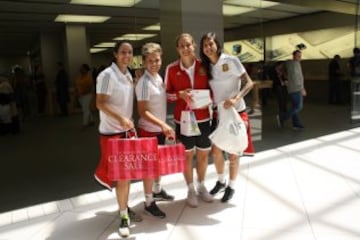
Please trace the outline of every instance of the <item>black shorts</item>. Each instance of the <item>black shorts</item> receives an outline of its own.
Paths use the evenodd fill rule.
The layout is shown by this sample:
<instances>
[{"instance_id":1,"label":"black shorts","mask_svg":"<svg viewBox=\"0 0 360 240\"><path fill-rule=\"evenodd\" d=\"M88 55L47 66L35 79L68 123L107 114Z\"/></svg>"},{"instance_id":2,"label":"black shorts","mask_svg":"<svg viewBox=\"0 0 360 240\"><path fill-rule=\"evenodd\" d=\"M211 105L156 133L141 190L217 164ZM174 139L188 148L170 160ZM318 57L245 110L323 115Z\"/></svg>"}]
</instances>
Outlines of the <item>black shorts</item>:
<instances>
[{"instance_id":1,"label":"black shorts","mask_svg":"<svg viewBox=\"0 0 360 240\"><path fill-rule=\"evenodd\" d=\"M201 150L210 150L211 146L211 142L209 138L208 138L211 132L211 130L210 121L208 121L204 122L198 123L199 128L201 132L201 135L197 136L190 136L192 137L185 136L180 134L180 124L176 123L176 130L175 128L177 139L179 139L184 145L186 150L193 150L195 147Z\"/></svg>"}]
</instances>

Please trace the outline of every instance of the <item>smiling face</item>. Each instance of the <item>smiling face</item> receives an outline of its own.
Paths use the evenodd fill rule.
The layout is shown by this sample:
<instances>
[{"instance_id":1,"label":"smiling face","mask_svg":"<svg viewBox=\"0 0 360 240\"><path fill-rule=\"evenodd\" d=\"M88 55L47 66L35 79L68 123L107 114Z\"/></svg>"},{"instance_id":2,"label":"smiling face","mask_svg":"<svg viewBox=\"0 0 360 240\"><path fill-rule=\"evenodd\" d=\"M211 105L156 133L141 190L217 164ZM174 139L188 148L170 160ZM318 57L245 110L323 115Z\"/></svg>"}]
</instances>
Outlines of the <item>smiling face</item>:
<instances>
[{"instance_id":1,"label":"smiling face","mask_svg":"<svg viewBox=\"0 0 360 240\"><path fill-rule=\"evenodd\" d=\"M119 67L121 69L127 68L132 62L133 58L133 49L131 45L131 44L125 42L123 43L122 43L114 53L114 56L116 60L116 63Z\"/></svg>"},{"instance_id":2,"label":"smiling face","mask_svg":"<svg viewBox=\"0 0 360 240\"><path fill-rule=\"evenodd\" d=\"M181 59L191 59L195 58L195 44L193 38L189 35L185 35L180 36L177 42L177 50L179 55Z\"/></svg>"},{"instance_id":3,"label":"smiling face","mask_svg":"<svg viewBox=\"0 0 360 240\"><path fill-rule=\"evenodd\" d=\"M162 62L161 58L161 54L158 52L154 52L145 56L145 66L147 71L152 75L154 75L158 73L161 67Z\"/></svg>"},{"instance_id":4,"label":"smiling face","mask_svg":"<svg viewBox=\"0 0 360 240\"><path fill-rule=\"evenodd\" d=\"M218 48L218 47L215 41L211 38L206 38L208 39L204 39L202 47L203 53L211 60L216 59L218 56L218 52L217 54Z\"/></svg>"}]
</instances>

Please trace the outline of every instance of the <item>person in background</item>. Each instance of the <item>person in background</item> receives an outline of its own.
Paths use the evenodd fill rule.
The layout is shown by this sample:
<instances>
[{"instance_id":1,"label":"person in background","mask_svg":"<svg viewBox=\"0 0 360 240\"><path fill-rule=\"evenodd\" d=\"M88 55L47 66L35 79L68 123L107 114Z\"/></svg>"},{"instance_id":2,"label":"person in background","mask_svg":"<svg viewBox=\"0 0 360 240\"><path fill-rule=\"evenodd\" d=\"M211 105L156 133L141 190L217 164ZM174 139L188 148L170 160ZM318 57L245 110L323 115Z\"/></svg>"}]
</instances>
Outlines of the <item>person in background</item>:
<instances>
[{"instance_id":1,"label":"person in background","mask_svg":"<svg viewBox=\"0 0 360 240\"><path fill-rule=\"evenodd\" d=\"M165 144L165 138L170 138L175 139L175 132L166 122L167 105L166 102L166 93L162 78L158 73L162 63L162 50L160 45L156 43L146 43L142 48L142 53L145 70L137 82L135 90L137 101L138 112L140 117L138 123L138 135L141 137L157 137L158 143L162 145ZM165 217L165 214L155 204L154 200L159 200L172 201L175 197L168 195L165 190L161 188L160 181L160 177L154 181L151 179L144 180L145 198L145 211L154 216L161 217Z\"/></svg>"},{"instance_id":2,"label":"person in background","mask_svg":"<svg viewBox=\"0 0 360 240\"><path fill-rule=\"evenodd\" d=\"M202 62L205 67L207 75L210 80L210 84L214 99L214 104L218 104L224 101L224 109L234 107L247 126L248 146L244 151L245 155L254 155L254 148L251 137L250 128L250 123L248 115L246 111L246 106L244 98L251 90L253 86L253 82L247 73L244 67L240 61L236 56L231 56L222 52L222 48L218 39L217 38L215 33L210 32L202 36L200 43L200 55ZM223 151L215 145L212 145L212 153L218 177L218 179L210 194L215 195L221 191L225 190L224 194L221 199L221 202L228 202L233 196L235 191L234 189L239 169L239 160L240 156L235 154L228 154L229 158L229 180L226 187L225 172L225 161ZM216 130L218 119L216 109L214 109L213 125L211 129Z\"/></svg>"},{"instance_id":3,"label":"person in background","mask_svg":"<svg viewBox=\"0 0 360 240\"><path fill-rule=\"evenodd\" d=\"M287 109L287 99L288 95L287 90L287 80L285 76L284 67L284 62L282 61L278 61L270 68L269 72L269 76L273 83L272 86L278 105L278 115L282 115L286 113Z\"/></svg>"},{"instance_id":4,"label":"person in background","mask_svg":"<svg viewBox=\"0 0 360 240\"><path fill-rule=\"evenodd\" d=\"M134 129L133 114L134 90L133 79L127 67L131 64L133 57L133 49L131 43L124 41L116 43L113 51L114 57L114 62L97 76L96 91L96 105L99 111L100 119L99 129L100 137L100 142L101 158L95 172L95 179L102 185L111 191L114 184L115 185L117 202L118 204L120 221L119 232L120 236L125 237L130 236L130 221L142 221L141 216L137 214L128 207L128 202L130 187L130 180L119 180L114 182L108 178L108 163L106 153L106 144L109 139L127 138Z\"/></svg>"},{"instance_id":5,"label":"person in background","mask_svg":"<svg viewBox=\"0 0 360 240\"><path fill-rule=\"evenodd\" d=\"M68 116L68 112L69 92L69 78L67 73L62 62L57 62L58 67L58 71L56 77L55 83L56 93L56 99L59 106L60 112L60 116Z\"/></svg>"},{"instance_id":6,"label":"person in background","mask_svg":"<svg viewBox=\"0 0 360 240\"><path fill-rule=\"evenodd\" d=\"M292 106L286 113L275 116L278 124L278 127L283 128L284 122L291 118L292 120L292 125L294 130L300 130L304 129L304 126L300 119L299 114L303 107L303 99L307 94L306 90L304 86L304 79L302 70L301 63L300 64L302 54L300 50L294 50L292 56L293 54L293 59L285 62L285 66L286 78L288 81L287 88L290 98Z\"/></svg>"},{"instance_id":7,"label":"person in background","mask_svg":"<svg viewBox=\"0 0 360 240\"><path fill-rule=\"evenodd\" d=\"M34 84L37 97L38 109L38 114L41 116L45 114L45 110L47 99L48 90L47 87L45 80L45 76L43 73L42 68L40 64L39 64L35 66L33 81L33 85Z\"/></svg>"},{"instance_id":8,"label":"person in background","mask_svg":"<svg viewBox=\"0 0 360 240\"><path fill-rule=\"evenodd\" d=\"M14 91L10 83L6 77L2 76L0 76L0 135L5 135L10 133L15 134L17 134L20 130L20 126L17 107L14 95Z\"/></svg>"},{"instance_id":9,"label":"person in background","mask_svg":"<svg viewBox=\"0 0 360 240\"><path fill-rule=\"evenodd\" d=\"M82 110L83 116L82 127L83 129L87 127L92 126L94 123L94 119L93 115L91 111L91 103L93 96L93 90L94 86L92 76L90 69L90 67L86 64L82 64L80 68L79 73L77 77L75 82L76 88L76 94L78 97Z\"/></svg>"},{"instance_id":10,"label":"person in background","mask_svg":"<svg viewBox=\"0 0 360 240\"><path fill-rule=\"evenodd\" d=\"M329 96L328 103L331 104L340 104L343 102L342 97L342 87L341 78L343 75L342 70L341 72L340 59L341 59L340 55L335 55L333 59L329 62L328 68L329 86Z\"/></svg>"},{"instance_id":11,"label":"person in background","mask_svg":"<svg viewBox=\"0 0 360 240\"><path fill-rule=\"evenodd\" d=\"M28 93L30 85L29 80L25 73L25 72L20 66L16 66L14 69L14 74L11 83L12 87L14 91L14 97L16 104L17 109L19 116L21 119L21 121L24 121L26 117L30 116L30 107Z\"/></svg>"},{"instance_id":12,"label":"person in background","mask_svg":"<svg viewBox=\"0 0 360 240\"><path fill-rule=\"evenodd\" d=\"M211 148L211 143L208 137L210 133L210 114L208 106L200 109L194 109L195 116L201 132L201 136L194 136L190 137L180 134L180 124L181 112L187 108L188 103L192 98L190 90L195 89L210 89L207 75L205 70L201 63L195 56L195 43L193 37L187 33L181 33L176 39L176 46L180 59L168 65L165 74L165 82L168 101L175 102L174 119L176 126L176 132L177 138L185 145L186 153L186 169L184 173L185 180L188 188L187 203L190 207L198 207L198 194L204 202L213 202L213 197L207 190L205 184L205 180L208 163L209 152ZM196 153L196 161L197 185L194 184L193 175L193 158Z\"/></svg>"}]
</instances>

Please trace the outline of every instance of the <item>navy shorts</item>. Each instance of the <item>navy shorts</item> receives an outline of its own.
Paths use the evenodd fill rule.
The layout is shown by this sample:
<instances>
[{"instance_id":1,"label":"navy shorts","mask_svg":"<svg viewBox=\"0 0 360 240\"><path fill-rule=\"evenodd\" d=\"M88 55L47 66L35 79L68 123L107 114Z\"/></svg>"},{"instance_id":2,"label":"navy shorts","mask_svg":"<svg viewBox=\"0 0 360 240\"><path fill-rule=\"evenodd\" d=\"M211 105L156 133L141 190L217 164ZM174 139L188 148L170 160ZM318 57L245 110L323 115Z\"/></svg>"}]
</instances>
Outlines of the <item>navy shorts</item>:
<instances>
[{"instance_id":1,"label":"navy shorts","mask_svg":"<svg viewBox=\"0 0 360 240\"><path fill-rule=\"evenodd\" d=\"M195 147L201 150L210 150L211 148L211 142L209 138L208 138L211 132L211 126L210 121L205 121L207 122L202 122L198 123L199 128L201 132L201 135L197 136L190 136L192 137L185 136L180 134L180 124L176 123L176 130L175 128L177 139L178 139L182 142L185 147L186 150L193 150Z\"/></svg>"}]
</instances>

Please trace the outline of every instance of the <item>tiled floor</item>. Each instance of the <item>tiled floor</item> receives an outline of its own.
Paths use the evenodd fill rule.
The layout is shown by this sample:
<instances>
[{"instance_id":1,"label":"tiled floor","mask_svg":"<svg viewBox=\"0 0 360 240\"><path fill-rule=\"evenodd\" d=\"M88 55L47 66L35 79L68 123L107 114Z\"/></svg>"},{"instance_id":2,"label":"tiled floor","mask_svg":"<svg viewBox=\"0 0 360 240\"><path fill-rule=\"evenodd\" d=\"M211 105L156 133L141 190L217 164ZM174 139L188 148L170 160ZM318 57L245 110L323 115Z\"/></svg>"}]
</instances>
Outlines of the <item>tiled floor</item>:
<instances>
[{"instance_id":1,"label":"tiled floor","mask_svg":"<svg viewBox=\"0 0 360 240\"><path fill-rule=\"evenodd\" d=\"M360 240L360 127L347 130L302 141L259 152L252 158L242 158L241 167L234 197L230 203L223 204L219 200L220 196L212 203L201 202L198 208L188 208L185 203L186 190L182 174L176 174L163 177L164 188L176 196L175 202L162 202L158 204L168 216L163 220L144 215L144 222L132 224L130 239L160 240L164 239L173 240L229 239L244 240ZM106 190L102 190L59 201L45 203L0 214L0 239L65 240L120 239L117 229L119 223L116 200L113 193ZM143 202L142 183L132 183L130 205L135 210L143 214ZM214 166L210 164L206 184L210 189L216 181Z\"/></svg>"}]
</instances>

